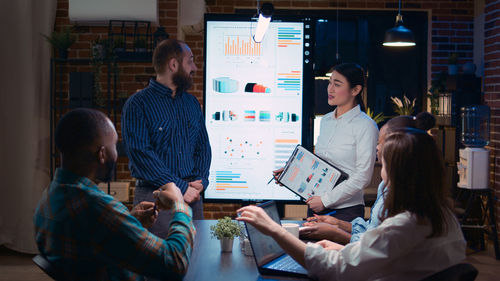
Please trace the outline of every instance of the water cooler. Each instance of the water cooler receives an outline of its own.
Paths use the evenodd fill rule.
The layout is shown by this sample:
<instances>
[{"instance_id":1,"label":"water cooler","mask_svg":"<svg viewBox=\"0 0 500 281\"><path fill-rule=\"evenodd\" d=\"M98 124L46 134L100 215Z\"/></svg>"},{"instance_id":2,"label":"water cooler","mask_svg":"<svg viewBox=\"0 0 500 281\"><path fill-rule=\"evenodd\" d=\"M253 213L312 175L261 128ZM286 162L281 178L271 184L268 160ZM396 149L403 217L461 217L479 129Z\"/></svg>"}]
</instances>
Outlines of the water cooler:
<instances>
[{"instance_id":1,"label":"water cooler","mask_svg":"<svg viewBox=\"0 0 500 281\"><path fill-rule=\"evenodd\" d=\"M458 187L468 189L487 189L489 182L489 151L483 147L489 144L489 140L490 110L488 106L480 105L474 105L461 108L461 116L462 126L461 141L465 148L459 150L459 161L457 164L459 178Z\"/></svg>"}]
</instances>

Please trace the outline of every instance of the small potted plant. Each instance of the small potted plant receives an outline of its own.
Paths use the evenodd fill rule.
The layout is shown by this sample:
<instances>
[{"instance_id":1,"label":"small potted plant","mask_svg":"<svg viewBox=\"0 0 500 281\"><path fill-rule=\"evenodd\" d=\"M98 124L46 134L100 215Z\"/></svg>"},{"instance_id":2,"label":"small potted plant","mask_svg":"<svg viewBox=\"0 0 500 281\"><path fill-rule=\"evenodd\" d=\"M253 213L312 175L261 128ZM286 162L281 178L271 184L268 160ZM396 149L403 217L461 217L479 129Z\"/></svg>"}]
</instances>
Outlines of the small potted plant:
<instances>
[{"instance_id":1,"label":"small potted plant","mask_svg":"<svg viewBox=\"0 0 500 281\"><path fill-rule=\"evenodd\" d=\"M381 112L375 115L375 112L373 111L369 108L367 108L366 113L366 114L376 122L376 124L378 124L386 120L388 117L383 114L383 112Z\"/></svg>"},{"instance_id":2,"label":"small potted plant","mask_svg":"<svg viewBox=\"0 0 500 281\"><path fill-rule=\"evenodd\" d=\"M233 221L230 217L226 216L226 217L219 219L218 220L217 224L210 226L211 234L213 238L217 238L220 242L221 246L221 252L232 252L233 242L235 237L240 237L242 234L242 227L237 222Z\"/></svg>"},{"instance_id":3,"label":"small potted plant","mask_svg":"<svg viewBox=\"0 0 500 281\"><path fill-rule=\"evenodd\" d=\"M391 99L394 105L394 111L399 115L412 115L415 109L415 105L416 99L413 99L413 101L410 101L404 94L403 99L400 99L396 97L391 97Z\"/></svg>"},{"instance_id":4,"label":"small potted plant","mask_svg":"<svg viewBox=\"0 0 500 281\"><path fill-rule=\"evenodd\" d=\"M458 55L455 53L451 53L448 58L448 74L451 75L457 75L458 73L458 64L457 66L458 59Z\"/></svg>"},{"instance_id":5,"label":"small potted plant","mask_svg":"<svg viewBox=\"0 0 500 281\"><path fill-rule=\"evenodd\" d=\"M51 36L43 35L42 35L53 47L57 52L59 58L66 59L67 59L68 53L68 48L76 42L75 36L71 35L71 27L66 27L59 31L54 31L49 35Z\"/></svg>"},{"instance_id":6,"label":"small potted plant","mask_svg":"<svg viewBox=\"0 0 500 281\"><path fill-rule=\"evenodd\" d=\"M142 53L147 51L147 43L146 38L142 37L144 36L139 36L134 40L134 44L135 52Z\"/></svg>"}]
</instances>

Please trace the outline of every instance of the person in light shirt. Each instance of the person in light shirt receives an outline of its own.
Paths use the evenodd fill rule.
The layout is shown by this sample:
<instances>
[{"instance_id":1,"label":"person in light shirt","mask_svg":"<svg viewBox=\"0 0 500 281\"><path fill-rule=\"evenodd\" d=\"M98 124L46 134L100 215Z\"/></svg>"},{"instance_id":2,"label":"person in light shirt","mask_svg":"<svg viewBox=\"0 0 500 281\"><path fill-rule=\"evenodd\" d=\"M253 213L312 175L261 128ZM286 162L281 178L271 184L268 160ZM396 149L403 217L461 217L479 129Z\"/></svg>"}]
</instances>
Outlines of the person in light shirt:
<instances>
[{"instance_id":1,"label":"person in light shirt","mask_svg":"<svg viewBox=\"0 0 500 281\"><path fill-rule=\"evenodd\" d=\"M363 188L368 185L371 179L376 158L376 148L378 136L378 128L375 122L363 112L363 100L362 95L365 82L364 70L358 65L353 63L345 63L334 66L328 87L328 104L337 108L333 111L327 114L321 119L320 131L315 148L315 153L319 156L348 174L349 178L338 185L331 191L319 196L312 196L306 201L311 211L317 214L327 214L335 209L336 213L332 215L341 220L350 221L357 217L364 217L364 207ZM280 169L273 172L276 178L284 169Z\"/></svg>"},{"instance_id":2,"label":"person in light shirt","mask_svg":"<svg viewBox=\"0 0 500 281\"><path fill-rule=\"evenodd\" d=\"M381 176L387 187L388 192L385 198L381 218L382 222L379 226L364 233L359 241L344 246L327 240L306 244L284 229L267 215L263 209L255 206L248 206L237 210L240 215L237 220L249 223L263 233L272 237L286 252L307 269L310 277L321 280L420 280L465 260L465 250L466 244L459 224L452 212L448 192L443 183L444 167L441 154L433 138L424 131L408 128L390 133L387 137L381 151L382 159Z\"/></svg>"},{"instance_id":3,"label":"person in light shirt","mask_svg":"<svg viewBox=\"0 0 500 281\"><path fill-rule=\"evenodd\" d=\"M380 218L384 203L384 198L387 193L386 184L382 180L378 187L376 200L372 206L369 219L365 221L364 217L358 217L351 221L344 221L331 216L321 216L317 215L307 218L307 222L302 225L306 226L300 230L300 238L319 240L325 239L342 244L358 241L367 230L377 227L380 223ZM414 116L398 116L391 119L380 129L379 137L377 147L377 157L381 160L381 149L384 144L387 135L396 130L408 127L427 131L434 127L435 123L435 117L431 114L427 112L422 112Z\"/></svg>"}]
</instances>

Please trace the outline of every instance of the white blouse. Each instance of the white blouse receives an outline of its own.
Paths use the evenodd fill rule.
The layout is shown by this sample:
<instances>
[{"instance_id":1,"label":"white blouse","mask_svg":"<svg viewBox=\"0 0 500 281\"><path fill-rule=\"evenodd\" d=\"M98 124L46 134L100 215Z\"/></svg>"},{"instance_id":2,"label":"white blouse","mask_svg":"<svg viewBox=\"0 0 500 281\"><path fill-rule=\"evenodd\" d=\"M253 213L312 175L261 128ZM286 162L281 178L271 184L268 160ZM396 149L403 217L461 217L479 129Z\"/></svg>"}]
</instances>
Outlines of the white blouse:
<instances>
[{"instance_id":1,"label":"white blouse","mask_svg":"<svg viewBox=\"0 0 500 281\"><path fill-rule=\"evenodd\" d=\"M378 227L365 232L360 241L354 242L347 245L341 251L327 250L316 244L308 243L305 252L305 261L309 276L321 280L407 280L405 281L419 280L461 262L465 259L466 244L458 222L451 212L447 212L448 230L439 237L426 238L430 233L431 229L430 225L417 224L416 216L408 212L404 212L387 219Z\"/></svg>"},{"instance_id":2,"label":"white blouse","mask_svg":"<svg viewBox=\"0 0 500 281\"><path fill-rule=\"evenodd\" d=\"M315 148L315 153L319 156L345 172L349 175L349 179L341 183L331 191L322 195L321 198L323 205L328 208L344 208L364 204L363 193L363 189L371 181L374 165L376 158L376 147L378 139L378 128L376 123L360 109L359 105L335 119L336 110L327 114L322 118L320 126L320 131Z\"/></svg>"}]
</instances>

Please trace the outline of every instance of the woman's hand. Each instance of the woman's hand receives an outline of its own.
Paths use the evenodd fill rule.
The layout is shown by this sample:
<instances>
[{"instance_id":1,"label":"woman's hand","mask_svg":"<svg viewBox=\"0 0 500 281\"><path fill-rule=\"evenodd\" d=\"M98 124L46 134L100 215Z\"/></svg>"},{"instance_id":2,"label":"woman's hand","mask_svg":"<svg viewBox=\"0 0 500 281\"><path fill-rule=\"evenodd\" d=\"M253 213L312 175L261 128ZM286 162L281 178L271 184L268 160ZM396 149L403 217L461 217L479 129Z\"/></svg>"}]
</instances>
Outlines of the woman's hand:
<instances>
[{"instance_id":1,"label":"woman's hand","mask_svg":"<svg viewBox=\"0 0 500 281\"><path fill-rule=\"evenodd\" d=\"M313 225L317 223L325 223L333 225L338 226L340 222L340 220L334 217L325 215L320 215L314 214L313 217L311 217L307 218L307 222L306 222L302 225L306 226L310 226Z\"/></svg>"},{"instance_id":2,"label":"woman's hand","mask_svg":"<svg viewBox=\"0 0 500 281\"><path fill-rule=\"evenodd\" d=\"M245 222L250 224L262 233L269 236L277 232L281 229L281 226L271 219L268 215L262 208L255 206L247 206L236 210L240 215L236 220Z\"/></svg>"},{"instance_id":3,"label":"woman's hand","mask_svg":"<svg viewBox=\"0 0 500 281\"><path fill-rule=\"evenodd\" d=\"M284 170L284 168L280 168L280 169L273 171L273 176L275 180L275 183L281 186L284 186L278 182L278 178Z\"/></svg>"},{"instance_id":4,"label":"woman's hand","mask_svg":"<svg viewBox=\"0 0 500 281\"><path fill-rule=\"evenodd\" d=\"M312 210L316 213L318 213L324 210L325 208L325 207L322 202L320 196L313 196L306 200L306 202Z\"/></svg>"},{"instance_id":5,"label":"woman's hand","mask_svg":"<svg viewBox=\"0 0 500 281\"><path fill-rule=\"evenodd\" d=\"M323 240L316 243L317 244L321 246L326 250L334 250L338 251L343 249L344 247L344 246L334 242L332 242L328 240Z\"/></svg>"},{"instance_id":6,"label":"woman's hand","mask_svg":"<svg viewBox=\"0 0 500 281\"><path fill-rule=\"evenodd\" d=\"M337 226L325 223L317 223L313 225L307 226L302 228L299 234L301 238L317 240L327 239L331 241L335 241L342 244L346 244L350 242L351 234L343 230Z\"/></svg>"}]
</instances>

